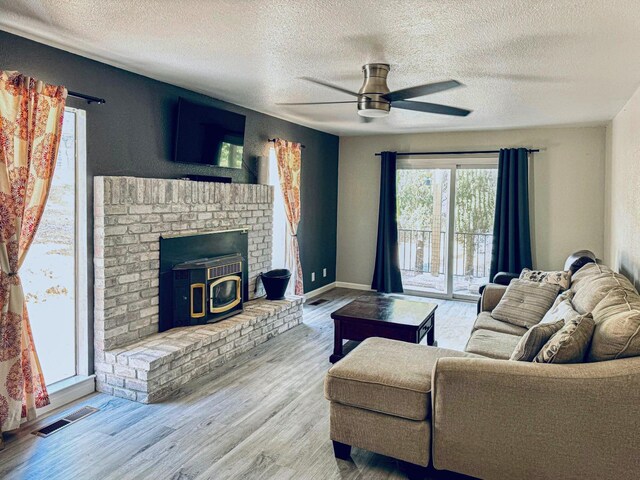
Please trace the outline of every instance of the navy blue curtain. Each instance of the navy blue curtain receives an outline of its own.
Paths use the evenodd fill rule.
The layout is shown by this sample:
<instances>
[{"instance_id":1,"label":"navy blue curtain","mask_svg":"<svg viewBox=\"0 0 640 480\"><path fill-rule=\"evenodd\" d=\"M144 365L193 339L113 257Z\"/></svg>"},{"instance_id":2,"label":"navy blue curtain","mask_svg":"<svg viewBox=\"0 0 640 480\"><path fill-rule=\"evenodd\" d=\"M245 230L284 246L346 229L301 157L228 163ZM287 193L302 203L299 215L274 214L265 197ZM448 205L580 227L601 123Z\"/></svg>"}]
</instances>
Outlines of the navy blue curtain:
<instances>
[{"instance_id":1,"label":"navy blue curtain","mask_svg":"<svg viewBox=\"0 0 640 480\"><path fill-rule=\"evenodd\" d=\"M528 151L524 148L501 149L499 156L498 179L490 276L491 280L497 272L520 273L523 268L532 268L529 213L528 178Z\"/></svg>"},{"instance_id":2,"label":"navy blue curtain","mask_svg":"<svg viewBox=\"0 0 640 480\"><path fill-rule=\"evenodd\" d=\"M396 208L396 152L382 152L381 161L380 196L376 256L372 285L372 289L385 293L402 293L403 289L399 264L397 215Z\"/></svg>"}]
</instances>

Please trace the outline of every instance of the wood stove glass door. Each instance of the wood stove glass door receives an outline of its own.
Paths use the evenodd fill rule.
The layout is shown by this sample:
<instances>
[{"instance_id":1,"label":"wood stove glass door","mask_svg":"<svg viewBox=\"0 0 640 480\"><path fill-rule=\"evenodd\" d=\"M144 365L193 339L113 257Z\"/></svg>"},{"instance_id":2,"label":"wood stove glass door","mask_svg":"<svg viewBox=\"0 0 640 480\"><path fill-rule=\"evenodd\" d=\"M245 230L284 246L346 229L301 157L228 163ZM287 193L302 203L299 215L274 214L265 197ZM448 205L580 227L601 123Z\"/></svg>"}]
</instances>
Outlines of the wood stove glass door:
<instances>
[{"instance_id":1,"label":"wood stove glass door","mask_svg":"<svg viewBox=\"0 0 640 480\"><path fill-rule=\"evenodd\" d=\"M212 282L209 287L210 313L220 313L228 311L240 303L241 299L241 277L236 275L230 275L228 276L222 277Z\"/></svg>"}]
</instances>

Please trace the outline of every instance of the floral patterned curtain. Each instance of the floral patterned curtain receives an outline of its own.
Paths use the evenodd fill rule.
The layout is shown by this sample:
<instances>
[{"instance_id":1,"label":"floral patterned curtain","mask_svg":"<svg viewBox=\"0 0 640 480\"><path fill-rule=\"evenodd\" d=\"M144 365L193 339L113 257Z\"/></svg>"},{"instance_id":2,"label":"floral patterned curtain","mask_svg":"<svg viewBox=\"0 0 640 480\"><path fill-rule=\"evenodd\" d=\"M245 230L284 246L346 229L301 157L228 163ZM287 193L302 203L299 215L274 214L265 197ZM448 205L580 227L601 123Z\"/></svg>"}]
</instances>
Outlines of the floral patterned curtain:
<instances>
[{"instance_id":1,"label":"floral patterned curtain","mask_svg":"<svg viewBox=\"0 0 640 480\"><path fill-rule=\"evenodd\" d=\"M0 445L2 432L18 428L23 418L29 420L35 417L35 410L48 404L49 398L35 348L22 287L18 271L32 242L46 203L58 152L67 91L64 87L46 84L15 72L0 71Z\"/></svg>"},{"instance_id":2,"label":"floral patterned curtain","mask_svg":"<svg viewBox=\"0 0 640 480\"><path fill-rule=\"evenodd\" d=\"M301 213L300 205L301 165L301 147L300 143L289 142L285 140L277 139L275 145L279 177L284 199L285 211L287 217L289 229L289 243L287 265L292 271L293 282L295 287L294 291L296 295L304 295L302 271L297 236L297 231Z\"/></svg>"}]
</instances>

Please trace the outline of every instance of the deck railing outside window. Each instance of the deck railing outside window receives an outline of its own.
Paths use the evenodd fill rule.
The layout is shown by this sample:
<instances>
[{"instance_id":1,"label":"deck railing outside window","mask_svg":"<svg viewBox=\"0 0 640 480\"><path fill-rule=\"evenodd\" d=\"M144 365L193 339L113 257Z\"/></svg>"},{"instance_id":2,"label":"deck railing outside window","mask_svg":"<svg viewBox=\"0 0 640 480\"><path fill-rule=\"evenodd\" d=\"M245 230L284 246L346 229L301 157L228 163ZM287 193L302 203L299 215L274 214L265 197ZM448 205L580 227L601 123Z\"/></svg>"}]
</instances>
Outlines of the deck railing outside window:
<instances>
[{"instance_id":1,"label":"deck railing outside window","mask_svg":"<svg viewBox=\"0 0 640 480\"><path fill-rule=\"evenodd\" d=\"M477 233L455 232L453 244L453 265L454 291L469 290L469 293L474 293L476 287L488 279L491 259L492 234L486 233ZM447 256L443 254L447 250L446 239L446 232L439 232L439 242L434 241L434 232L427 230L399 229L400 267L404 274L415 275L430 273L434 276L445 275L446 267L445 263Z\"/></svg>"}]
</instances>

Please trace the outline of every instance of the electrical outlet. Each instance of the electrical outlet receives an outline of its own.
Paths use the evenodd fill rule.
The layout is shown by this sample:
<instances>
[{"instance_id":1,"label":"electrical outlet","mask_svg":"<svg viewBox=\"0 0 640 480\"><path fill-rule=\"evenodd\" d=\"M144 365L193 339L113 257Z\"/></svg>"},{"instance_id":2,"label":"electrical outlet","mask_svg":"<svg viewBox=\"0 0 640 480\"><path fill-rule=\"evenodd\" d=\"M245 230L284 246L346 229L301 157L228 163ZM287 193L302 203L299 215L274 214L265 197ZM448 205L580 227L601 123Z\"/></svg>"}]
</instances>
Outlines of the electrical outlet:
<instances>
[{"instance_id":1,"label":"electrical outlet","mask_svg":"<svg viewBox=\"0 0 640 480\"><path fill-rule=\"evenodd\" d=\"M323 268L323 277L326 277L327 275L327 269L325 268Z\"/></svg>"},{"instance_id":2,"label":"electrical outlet","mask_svg":"<svg viewBox=\"0 0 640 480\"><path fill-rule=\"evenodd\" d=\"M315 272L312 272L311 275L311 281L314 282L315 282Z\"/></svg>"}]
</instances>

